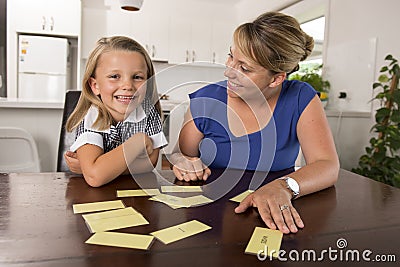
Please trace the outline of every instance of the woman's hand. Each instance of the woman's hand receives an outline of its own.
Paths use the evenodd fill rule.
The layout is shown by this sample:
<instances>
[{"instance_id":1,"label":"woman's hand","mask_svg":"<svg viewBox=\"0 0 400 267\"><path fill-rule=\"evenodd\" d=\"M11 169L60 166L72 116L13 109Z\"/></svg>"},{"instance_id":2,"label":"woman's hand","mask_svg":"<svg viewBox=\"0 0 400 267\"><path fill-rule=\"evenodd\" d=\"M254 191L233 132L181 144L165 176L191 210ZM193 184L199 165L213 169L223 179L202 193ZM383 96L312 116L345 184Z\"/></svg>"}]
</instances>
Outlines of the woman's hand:
<instances>
[{"instance_id":1,"label":"woman's hand","mask_svg":"<svg viewBox=\"0 0 400 267\"><path fill-rule=\"evenodd\" d=\"M235 210L236 213L241 213L250 207L257 207L260 215L263 220L270 229L278 229L285 234L298 232L298 228L303 228L304 224L297 211L292 205L291 201L292 195L286 187L284 180L277 179L263 186L245 198Z\"/></svg>"},{"instance_id":2,"label":"woman's hand","mask_svg":"<svg viewBox=\"0 0 400 267\"><path fill-rule=\"evenodd\" d=\"M178 180L185 181L190 182L188 181L207 180L210 174L211 174L211 170L207 166L203 164L200 158L196 157L189 157L185 156L180 153L176 153L171 156L171 162L173 165L173 171Z\"/></svg>"},{"instance_id":3,"label":"woman's hand","mask_svg":"<svg viewBox=\"0 0 400 267\"><path fill-rule=\"evenodd\" d=\"M69 167L70 171L78 174L82 174L80 163L77 157L77 153L75 153L71 151L67 151L64 155L64 158L68 167Z\"/></svg>"}]
</instances>

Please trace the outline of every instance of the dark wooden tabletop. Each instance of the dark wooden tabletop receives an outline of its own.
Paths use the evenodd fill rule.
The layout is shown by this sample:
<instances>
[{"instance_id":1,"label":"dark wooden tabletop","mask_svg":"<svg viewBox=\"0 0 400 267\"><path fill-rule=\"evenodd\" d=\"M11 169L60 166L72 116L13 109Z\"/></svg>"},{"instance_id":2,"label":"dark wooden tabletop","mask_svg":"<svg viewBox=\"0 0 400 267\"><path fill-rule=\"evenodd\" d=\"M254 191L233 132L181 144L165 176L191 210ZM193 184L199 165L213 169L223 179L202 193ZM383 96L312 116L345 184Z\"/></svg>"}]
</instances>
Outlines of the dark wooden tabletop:
<instances>
[{"instance_id":1,"label":"dark wooden tabletop","mask_svg":"<svg viewBox=\"0 0 400 267\"><path fill-rule=\"evenodd\" d=\"M310 266L315 261L325 266L363 266L376 265L378 259L386 260L379 265L386 266L395 266L394 260L399 261L400 205L400 190L352 173L341 169L338 183L333 187L295 200L294 204L304 221L306 227L295 234L284 235L281 246L283 253L281 259L260 261L256 256L243 253L255 227L266 227L255 209L250 209L243 214L235 214L234 209L238 204L228 200L248 187L248 181L253 174L245 173L239 183L225 195L221 196L227 190L213 191L209 185L204 187L205 194L217 200L211 204L190 208L172 209L164 204L148 200L148 197L136 197L120 198L126 206L131 206L143 214L151 224L116 230L120 232L144 234L195 219L213 227L209 231L166 245L156 239L148 251L84 244L91 235L81 215L72 213L73 204L117 199L116 190L139 188L138 183L143 187L153 188L174 180L172 172L163 171L157 175L153 173L135 177L123 176L100 188L92 188L86 184L82 177L63 173L15 174L0 174L0 266L201 266L207 267L218 266ZM237 171L224 172L226 177L237 180L243 174ZM315 252L316 260L307 256L311 250ZM367 258L374 262L366 262L362 256L363 252ZM214 175L220 175L222 171L215 170ZM355 260L356 252L359 256L359 261Z\"/></svg>"}]
</instances>

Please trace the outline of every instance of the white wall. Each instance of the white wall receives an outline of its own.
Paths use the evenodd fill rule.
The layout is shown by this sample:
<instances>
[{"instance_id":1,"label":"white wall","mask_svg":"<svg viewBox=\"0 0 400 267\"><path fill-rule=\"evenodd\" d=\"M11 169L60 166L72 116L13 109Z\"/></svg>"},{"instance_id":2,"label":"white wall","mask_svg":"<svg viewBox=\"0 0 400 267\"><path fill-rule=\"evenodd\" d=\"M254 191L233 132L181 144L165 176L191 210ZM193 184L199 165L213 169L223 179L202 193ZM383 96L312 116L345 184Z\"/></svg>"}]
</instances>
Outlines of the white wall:
<instances>
[{"instance_id":1,"label":"white wall","mask_svg":"<svg viewBox=\"0 0 400 267\"><path fill-rule=\"evenodd\" d=\"M380 68L384 65L384 58L389 52L398 59L400 56L399 35L394 31L394 25L398 25L398 12L400 9L400 2L396 0L368 1L359 0L343 1L334 1L330 1L328 24L328 34L325 65L327 68L327 74L332 86L331 96L336 96L342 91L347 91L349 96L349 100L344 108L350 110L358 110L369 111L373 108L369 100L373 97L372 83L377 80Z\"/></svg>"},{"instance_id":2,"label":"white wall","mask_svg":"<svg viewBox=\"0 0 400 267\"><path fill-rule=\"evenodd\" d=\"M349 98L343 106L343 110L372 111L370 120L355 118L341 125L343 133L336 141L337 145L340 149L342 166L349 168L357 165L359 156L365 153L364 147L369 144L369 131L374 122L374 117L378 104L369 102L373 95L372 84L379 75L379 71L384 63L384 57L389 53L400 60L400 39L395 27L398 23L398 13L400 9L400 1L396 0L369 1L359 0L330 0L328 19L328 26L325 65L328 78L333 86L329 97L333 100L333 108L339 106L337 97L340 91L344 90L348 92Z\"/></svg>"}]
</instances>

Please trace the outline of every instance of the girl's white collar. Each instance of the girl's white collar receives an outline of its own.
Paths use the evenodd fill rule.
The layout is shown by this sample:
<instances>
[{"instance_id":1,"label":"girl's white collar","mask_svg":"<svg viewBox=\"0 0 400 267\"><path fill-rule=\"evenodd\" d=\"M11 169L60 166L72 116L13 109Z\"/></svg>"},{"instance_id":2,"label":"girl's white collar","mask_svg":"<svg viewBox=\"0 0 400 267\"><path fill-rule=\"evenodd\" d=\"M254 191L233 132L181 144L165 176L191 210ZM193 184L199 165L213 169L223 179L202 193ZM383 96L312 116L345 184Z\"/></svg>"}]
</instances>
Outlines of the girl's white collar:
<instances>
[{"instance_id":1,"label":"girl's white collar","mask_svg":"<svg viewBox=\"0 0 400 267\"><path fill-rule=\"evenodd\" d=\"M93 125L96 120L98 116L98 109L96 106L92 105L85 116L84 121L84 125L85 129L86 129L98 132L110 133L110 128L109 128L105 130L100 130L93 126ZM127 122L131 122L136 123L143 120L146 116L145 112L143 109L142 105L139 105L136 109L132 111L129 115L123 122L123 123Z\"/></svg>"}]
</instances>

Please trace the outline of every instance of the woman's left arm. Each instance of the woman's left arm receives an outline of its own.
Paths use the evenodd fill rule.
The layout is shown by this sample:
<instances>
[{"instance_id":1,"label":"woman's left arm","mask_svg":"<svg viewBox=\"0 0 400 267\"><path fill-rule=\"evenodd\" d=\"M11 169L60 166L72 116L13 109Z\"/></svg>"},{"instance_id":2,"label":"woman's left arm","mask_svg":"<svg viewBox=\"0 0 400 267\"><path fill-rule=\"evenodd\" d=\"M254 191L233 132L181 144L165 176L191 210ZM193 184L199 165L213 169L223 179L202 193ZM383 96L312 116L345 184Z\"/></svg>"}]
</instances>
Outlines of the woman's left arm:
<instances>
[{"instance_id":1,"label":"woman's left arm","mask_svg":"<svg viewBox=\"0 0 400 267\"><path fill-rule=\"evenodd\" d=\"M297 125L297 134L306 163L307 165L288 175L290 177L296 180L300 188L300 193L297 197L302 196L330 187L337 181L339 168L339 162L331 132L322 106L318 97L316 95L307 106L301 115ZM288 188L285 181L281 179L277 179L267 184L260 188L243 200L235 210L238 213L244 212L248 207L257 207L262 218L269 228L274 229L279 229L284 233L297 232L299 228L305 227L303 221L291 202L292 194Z\"/></svg>"}]
</instances>

